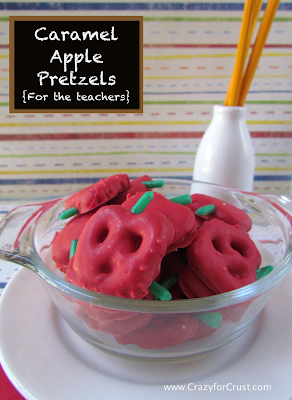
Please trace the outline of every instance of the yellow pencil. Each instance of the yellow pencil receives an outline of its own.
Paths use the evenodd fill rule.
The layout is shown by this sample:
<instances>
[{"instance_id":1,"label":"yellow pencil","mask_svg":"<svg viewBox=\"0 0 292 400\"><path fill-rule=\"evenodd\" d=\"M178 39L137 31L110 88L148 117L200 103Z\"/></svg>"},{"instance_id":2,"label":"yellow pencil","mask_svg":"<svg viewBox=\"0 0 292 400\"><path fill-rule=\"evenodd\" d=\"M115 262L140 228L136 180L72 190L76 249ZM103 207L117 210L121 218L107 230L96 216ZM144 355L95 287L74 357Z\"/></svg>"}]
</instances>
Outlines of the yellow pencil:
<instances>
[{"instance_id":1,"label":"yellow pencil","mask_svg":"<svg viewBox=\"0 0 292 400\"><path fill-rule=\"evenodd\" d=\"M256 0L246 0L244 7L244 9L242 21L241 28L235 61L233 73L231 79L227 105L236 105L238 100L242 78L246 59L245 58L247 54L250 43L248 40L250 36L250 32L252 28L252 18L255 7Z\"/></svg>"},{"instance_id":2,"label":"yellow pencil","mask_svg":"<svg viewBox=\"0 0 292 400\"><path fill-rule=\"evenodd\" d=\"M280 2L280 0L269 0L259 29L253 49L247 65L245 73L243 78L240 92L239 97L238 105L243 106L247 95L249 90L250 85L254 76L261 54L266 42L267 37Z\"/></svg>"}]
</instances>

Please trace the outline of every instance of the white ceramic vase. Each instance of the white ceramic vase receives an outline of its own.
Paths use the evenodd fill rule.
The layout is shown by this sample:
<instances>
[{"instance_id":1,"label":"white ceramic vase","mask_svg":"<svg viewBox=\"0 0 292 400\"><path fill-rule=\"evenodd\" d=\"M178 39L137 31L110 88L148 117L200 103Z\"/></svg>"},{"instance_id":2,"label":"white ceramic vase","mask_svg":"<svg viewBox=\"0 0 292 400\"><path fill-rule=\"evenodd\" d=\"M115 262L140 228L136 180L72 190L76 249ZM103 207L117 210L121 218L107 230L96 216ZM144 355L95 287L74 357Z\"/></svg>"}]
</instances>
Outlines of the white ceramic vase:
<instances>
[{"instance_id":1,"label":"white ceramic vase","mask_svg":"<svg viewBox=\"0 0 292 400\"><path fill-rule=\"evenodd\" d=\"M238 189L245 191L253 191L253 185L255 164L253 144L246 123L246 111L245 107L239 107L215 105L213 109L213 116L210 124L203 136L201 141L195 159L193 177L194 180L207 182Z\"/></svg>"}]
</instances>

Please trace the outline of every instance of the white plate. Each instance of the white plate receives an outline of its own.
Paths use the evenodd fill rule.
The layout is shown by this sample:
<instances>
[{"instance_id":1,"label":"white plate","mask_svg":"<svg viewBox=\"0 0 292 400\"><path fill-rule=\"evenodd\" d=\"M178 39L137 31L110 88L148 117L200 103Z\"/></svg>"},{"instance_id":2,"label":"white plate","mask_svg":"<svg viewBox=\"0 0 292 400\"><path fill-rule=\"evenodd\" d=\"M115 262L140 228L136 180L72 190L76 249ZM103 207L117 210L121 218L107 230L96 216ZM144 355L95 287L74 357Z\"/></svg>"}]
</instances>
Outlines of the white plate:
<instances>
[{"instance_id":1,"label":"white plate","mask_svg":"<svg viewBox=\"0 0 292 400\"><path fill-rule=\"evenodd\" d=\"M82 340L68 327L51 301L35 273L22 268L14 276L5 290L0 302L0 353L2 366L12 382L25 398L37 400L95 400L116 399L125 400L131 398L168 400L201 399L221 399L292 400L292 390L291 377L292 363L292 276L291 272L274 294L268 305L251 328L238 339L224 348L200 360L169 365L144 362L126 361L104 353ZM172 390L164 389L166 385L185 385Z\"/></svg>"}]
</instances>

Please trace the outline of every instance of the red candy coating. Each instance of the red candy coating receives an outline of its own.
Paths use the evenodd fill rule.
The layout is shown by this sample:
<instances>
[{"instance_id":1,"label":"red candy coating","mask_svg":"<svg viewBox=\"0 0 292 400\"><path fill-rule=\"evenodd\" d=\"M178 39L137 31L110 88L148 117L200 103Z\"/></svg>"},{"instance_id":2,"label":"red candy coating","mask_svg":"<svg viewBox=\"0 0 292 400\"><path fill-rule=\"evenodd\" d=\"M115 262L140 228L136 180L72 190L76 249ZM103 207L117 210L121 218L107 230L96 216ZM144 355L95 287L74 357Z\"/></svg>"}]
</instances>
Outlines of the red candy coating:
<instances>
[{"instance_id":1,"label":"red candy coating","mask_svg":"<svg viewBox=\"0 0 292 400\"><path fill-rule=\"evenodd\" d=\"M179 283L182 290L185 295L189 298L203 297L215 295L215 293L201 280L191 268L187 263L181 271L179 277Z\"/></svg>"},{"instance_id":2,"label":"red candy coating","mask_svg":"<svg viewBox=\"0 0 292 400\"><path fill-rule=\"evenodd\" d=\"M172 202L159 193L155 192L154 197L148 205L144 211L158 211L166 216L172 223L174 227L174 236L173 241L169 247L168 252L176 250L178 248L182 248L188 246L196 235L197 229L197 225L195 217L191 210L185 206L177 203ZM123 204L121 205L129 211L133 206L143 194L138 192L137 194L128 198Z\"/></svg>"},{"instance_id":3,"label":"red candy coating","mask_svg":"<svg viewBox=\"0 0 292 400\"><path fill-rule=\"evenodd\" d=\"M173 238L174 232L172 223L163 215L157 212L145 212L136 215L118 205L108 205L100 208L87 223L79 239L77 246L73 264L68 265L66 273L66 279L73 284L95 291L115 296L133 298L142 298L148 294L150 285L159 273L161 260Z\"/></svg>"},{"instance_id":4,"label":"red candy coating","mask_svg":"<svg viewBox=\"0 0 292 400\"><path fill-rule=\"evenodd\" d=\"M134 195L139 192L145 192L149 190L146 186L146 185L141 182L144 181L152 181L152 179L147 175L142 175L144 176L133 179L130 183L130 185L127 189L120 193L118 195L108 202L108 204L121 204L125 201L126 201L128 195Z\"/></svg>"},{"instance_id":5,"label":"red candy coating","mask_svg":"<svg viewBox=\"0 0 292 400\"><path fill-rule=\"evenodd\" d=\"M260 266L261 260L261 256L253 241L250 238L247 233L242 231L239 227L230 225L218 219L212 219L211 221L205 222L201 228L199 228L197 236L187 250L187 257L191 267L202 281L213 291L217 294L236 289L256 281L256 269Z\"/></svg>"},{"instance_id":6,"label":"red candy coating","mask_svg":"<svg viewBox=\"0 0 292 400\"><path fill-rule=\"evenodd\" d=\"M127 174L117 174L100 180L100 181L75 193L71 196L65 201L65 208L68 209L74 207L76 207L79 211L82 214L94 209L104 204L116 196L130 186L129 178Z\"/></svg>"},{"instance_id":7,"label":"red candy coating","mask_svg":"<svg viewBox=\"0 0 292 400\"><path fill-rule=\"evenodd\" d=\"M211 204L215 205L215 210L213 213L202 216L196 216L198 226L201 226L205 220L210 220L216 218L221 220L231 225L238 225L243 230L248 232L251 228L252 222L249 216L242 210L228 203L224 202L219 199L209 196L202 194L191 194L192 203L187 205L188 209L189 208L195 213L197 209Z\"/></svg>"},{"instance_id":8,"label":"red candy coating","mask_svg":"<svg viewBox=\"0 0 292 400\"><path fill-rule=\"evenodd\" d=\"M124 345L129 344L134 344L141 348L148 349L161 349L177 345L193 337L197 329L198 321L194 316L186 314L180 314L172 316L154 316L149 323L141 328L124 335L114 335L117 342Z\"/></svg>"},{"instance_id":9,"label":"red candy coating","mask_svg":"<svg viewBox=\"0 0 292 400\"><path fill-rule=\"evenodd\" d=\"M85 225L94 213L96 211L92 211L84 214L79 214L72 218L58 234L54 240L52 246L52 259L59 264L67 265L69 261L70 252L70 248L72 240L78 240L82 232Z\"/></svg>"},{"instance_id":10,"label":"red candy coating","mask_svg":"<svg viewBox=\"0 0 292 400\"><path fill-rule=\"evenodd\" d=\"M121 310L117 310L105 309L100 307L87 304L83 303L85 304L81 304L77 311L78 316L82 318L91 329L99 330L106 333L115 334L123 334L128 333L141 327L147 324L151 318L151 314L145 313L138 313L125 311Z\"/></svg>"},{"instance_id":11,"label":"red candy coating","mask_svg":"<svg viewBox=\"0 0 292 400\"><path fill-rule=\"evenodd\" d=\"M197 329L194 335L191 339L192 340L200 340L204 339L214 333L217 329L211 327L198 319L198 324Z\"/></svg>"},{"instance_id":12,"label":"red candy coating","mask_svg":"<svg viewBox=\"0 0 292 400\"><path fill-rule=\"evenodd\" d=\"M55 263L55 267L61 271L61 272L66 273L67 265L68 264L64 265L59 263Z\"/></svg>"}]
</instances>

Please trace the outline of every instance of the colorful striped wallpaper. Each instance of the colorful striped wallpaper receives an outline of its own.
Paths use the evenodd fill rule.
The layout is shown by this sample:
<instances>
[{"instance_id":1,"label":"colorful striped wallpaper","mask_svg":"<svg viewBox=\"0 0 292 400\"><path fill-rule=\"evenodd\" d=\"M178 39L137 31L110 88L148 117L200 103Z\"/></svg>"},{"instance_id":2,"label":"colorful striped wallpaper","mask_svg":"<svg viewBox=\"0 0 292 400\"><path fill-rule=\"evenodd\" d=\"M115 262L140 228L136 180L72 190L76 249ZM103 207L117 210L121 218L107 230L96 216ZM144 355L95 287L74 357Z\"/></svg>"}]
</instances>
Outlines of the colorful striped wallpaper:
<instances>
[{"instance_id":1,"label":"colorful striped wallpaper","mask_svg":"<svg viewBox=\"0 0 292 400\"><path fill-rule=\"evenodd\" d=\"M166 177L182 177L191 179L196 151L201 138L211 119L213 105L223 103L233 67L243 11L243 1L168 2L97 2L0 2L0 200L5 203L14 201L35 199L42 200L70 193L113 173L127 172L131 178L143 174ZM144 73L144 114L111 113L17 114L9 114L9 15L143 15L144 25L143 65ZM256 168L254 180L254 190L261 192L287 194L291 191L292 152L292 1L283 1L279 7L246 101L248 127L251 133L256 155Z\"/></svg>"}]
</instances>

